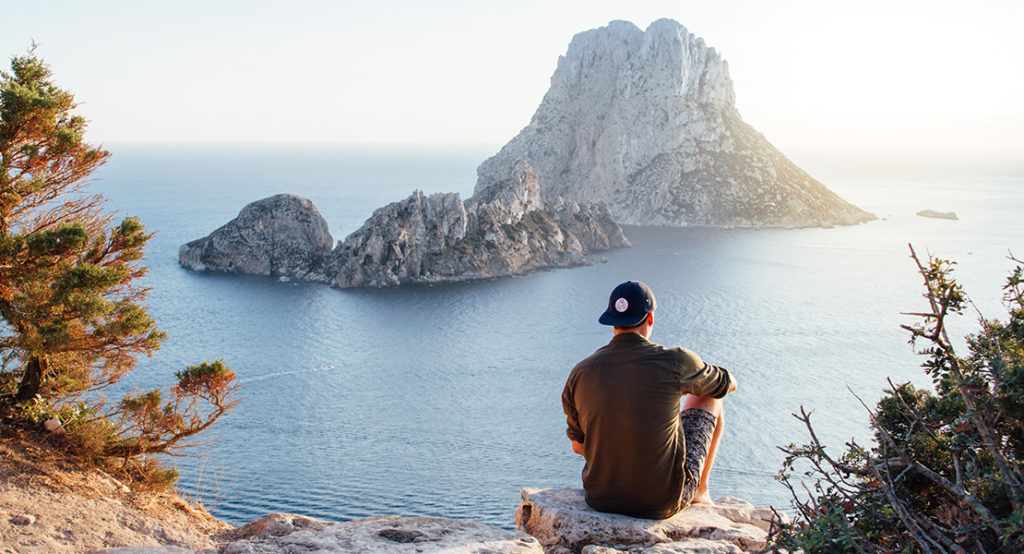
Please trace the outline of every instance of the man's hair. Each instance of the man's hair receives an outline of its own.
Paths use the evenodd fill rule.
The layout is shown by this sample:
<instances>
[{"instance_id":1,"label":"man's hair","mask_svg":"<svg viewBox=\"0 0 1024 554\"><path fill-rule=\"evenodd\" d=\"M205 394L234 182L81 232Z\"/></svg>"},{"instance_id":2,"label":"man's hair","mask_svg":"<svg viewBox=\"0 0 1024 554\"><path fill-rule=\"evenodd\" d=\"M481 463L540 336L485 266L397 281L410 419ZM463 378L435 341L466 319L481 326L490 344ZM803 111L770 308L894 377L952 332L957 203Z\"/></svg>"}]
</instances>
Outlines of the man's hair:
<instances>
[{"instance_id":1,"label":"man's hair","mask_svg":"<svg viewBox=\"0 0 1024 554\"><path fill-rule=\"evenodd\" d=\"M619 330L633 330L637 329L643 325L648 321L649 317L649 312L646 316L637 323L633 325L629 326L613 326L614 329Z\"/></svg>"}]
</instances>

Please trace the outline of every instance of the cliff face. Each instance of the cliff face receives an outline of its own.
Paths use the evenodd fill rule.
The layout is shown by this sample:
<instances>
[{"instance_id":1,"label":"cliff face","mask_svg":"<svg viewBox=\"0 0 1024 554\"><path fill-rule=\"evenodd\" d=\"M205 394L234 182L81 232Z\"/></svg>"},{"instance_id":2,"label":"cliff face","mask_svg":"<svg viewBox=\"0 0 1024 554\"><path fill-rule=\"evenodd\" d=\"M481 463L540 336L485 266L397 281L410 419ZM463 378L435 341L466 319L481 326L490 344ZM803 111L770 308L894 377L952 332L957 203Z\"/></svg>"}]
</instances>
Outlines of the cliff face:
<instances>
[{"instance_id":1,"label":"cliff face","mask_svg":"<svg viewBox=\"0 0 1024 554\"><path fill-rule=\"evenodd\" d=\"M536 170L543 196L606 202L619 223L642 225L749 227L781 227L854 224L874 217L847 203L787 159L760 134L740 119L726 63L717 52L673 20L663 19L652 23L645 32L623 20L576 35L558 64L549 89L527 127L478 168L477 194L502 178L523 158Z\"/></svg>"},{"instance_id":2,"label":"cliff face","mask_svg":"<svg viewBox=\"0 0 1024 554\"><path fill-rule=\"evenodd\" d=\"M413 283L432 283L480 279L523 274L542 268L584 265L586 253L628 246L628 241L605 206L578 203L557 198L547 204L542 200L536 176L527 163L516 163L508 177L478 192L464 203L456 193L426 196L418 191L405 200L378 209L364 225L338 245L325 267L324 279L336 287L391 286Z\"/></svg>"}]
</instances>

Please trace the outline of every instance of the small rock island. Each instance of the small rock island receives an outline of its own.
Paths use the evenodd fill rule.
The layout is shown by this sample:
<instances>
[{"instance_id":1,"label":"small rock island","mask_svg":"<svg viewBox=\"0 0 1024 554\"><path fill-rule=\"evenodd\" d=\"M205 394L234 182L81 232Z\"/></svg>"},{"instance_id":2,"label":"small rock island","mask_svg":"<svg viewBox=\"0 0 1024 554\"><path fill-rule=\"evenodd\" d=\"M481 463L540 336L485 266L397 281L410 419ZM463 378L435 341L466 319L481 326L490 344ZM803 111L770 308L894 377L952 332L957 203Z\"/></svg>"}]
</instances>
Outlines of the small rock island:
<instances>
[{"instance_id":1,"label":"small rock island","mask_svg":"<svg viewBox=\"0 0 1024 554\"><path fill-rule=\"evenodd\" d=\"M917 212L916 215L921 217L930 218L954 220L958 220L956 213L952 211L948 212L942 212L930 209L926 209Z\"/></svg>"},{"instance_id":2,"label":"small rock island","mask_svg":"<svg viewBox=\"0 0 1024 554\"><path fill-rule=\"evenodd\" d=\"M288 194L279 194L249 204L243 208L237 217L205 237L185 244L179 248L179 262L184 268L194 271L210 271L281 276L301 279L316 274L331 251L333 242L327 223L312 202L307 199Z\"/></svg>"}]
</instances>

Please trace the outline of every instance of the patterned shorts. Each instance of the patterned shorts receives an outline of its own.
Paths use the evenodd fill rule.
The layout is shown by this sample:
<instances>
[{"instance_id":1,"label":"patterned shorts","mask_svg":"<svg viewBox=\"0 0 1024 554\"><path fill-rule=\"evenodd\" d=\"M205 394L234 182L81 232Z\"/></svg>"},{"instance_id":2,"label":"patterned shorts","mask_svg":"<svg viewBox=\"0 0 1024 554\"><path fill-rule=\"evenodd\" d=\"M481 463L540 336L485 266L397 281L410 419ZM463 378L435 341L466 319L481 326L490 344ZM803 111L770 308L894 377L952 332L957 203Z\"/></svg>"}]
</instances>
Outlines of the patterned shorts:
<instances>
[{"instance_id":1,"label":"patterned shorts","mask_svg":"<svg viewBox=\"0 0 1024 554\"><path fill-rule=\"evenodd\" d=\"M681 505L686 506L691 502L697 489L702 471L712 439L717 420L713 414L705 410L697 408L693 408L681 412L680 418L684 431L686 446L686 459L684 467L686 478L681 495Z\"/></svg>"}]
</instances>

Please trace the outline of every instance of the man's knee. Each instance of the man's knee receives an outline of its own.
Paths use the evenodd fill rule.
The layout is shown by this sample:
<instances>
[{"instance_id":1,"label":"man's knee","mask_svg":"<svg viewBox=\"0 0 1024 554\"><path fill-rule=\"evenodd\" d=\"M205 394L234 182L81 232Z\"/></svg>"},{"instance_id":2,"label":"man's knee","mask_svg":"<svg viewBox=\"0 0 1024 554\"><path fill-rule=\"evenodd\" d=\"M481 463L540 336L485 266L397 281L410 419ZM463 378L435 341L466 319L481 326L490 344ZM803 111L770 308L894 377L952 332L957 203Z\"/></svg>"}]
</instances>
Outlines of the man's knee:
<instances>
[{"instance_id":1,"label":"man's knee","mask_svg":"<svg viewBox=\"0 0 1024 554\"><path fill-rule=\"evenodd\" d=\"M723 406L722 400L708 397L700 397L692 395L687 395L684 400L683 411L690 409L702 409L709 412L717 418L719 418L722 412Z\"/></svg>"}]
</instances>

